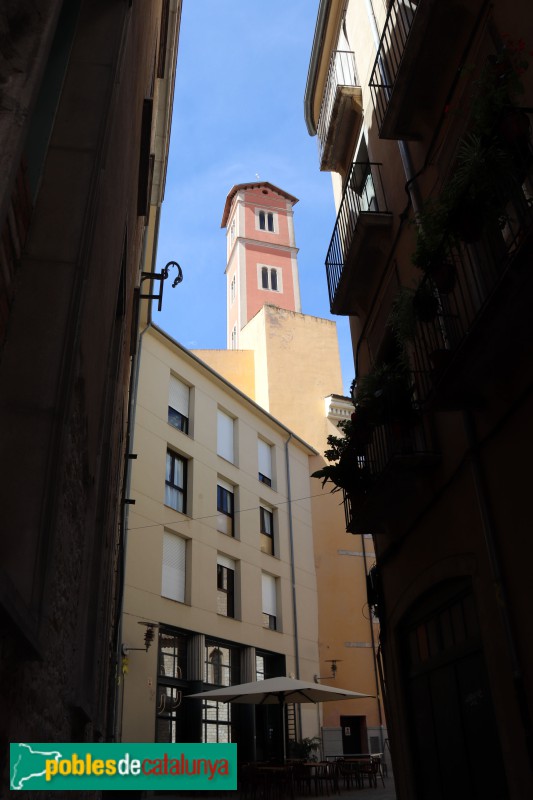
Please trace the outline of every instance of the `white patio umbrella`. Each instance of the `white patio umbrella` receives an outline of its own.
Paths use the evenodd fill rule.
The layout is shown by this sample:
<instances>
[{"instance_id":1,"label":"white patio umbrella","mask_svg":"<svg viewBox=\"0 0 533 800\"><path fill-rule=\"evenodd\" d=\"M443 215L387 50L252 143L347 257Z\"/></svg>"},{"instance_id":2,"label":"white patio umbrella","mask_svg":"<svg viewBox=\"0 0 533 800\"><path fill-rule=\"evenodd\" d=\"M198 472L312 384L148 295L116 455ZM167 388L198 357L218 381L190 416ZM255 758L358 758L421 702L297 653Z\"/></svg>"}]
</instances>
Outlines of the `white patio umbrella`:
<instances>
[{"instance_id":1,"label":"white patio umbrella","mask_svg":"<svg viewBox=\"0 0 533 800\"><path fill-rule=\"evenodd\" d=\"M314 703L371 697L370 695L320 684L284 677L276 677L258 681L230 686L189 695L188 699L210 699L215 701L258 705L277 704L283 707L287 704L296 703ZM283 719L283 748L284 760L286 756L285 726Z\"/></svg>"}]
</instances>

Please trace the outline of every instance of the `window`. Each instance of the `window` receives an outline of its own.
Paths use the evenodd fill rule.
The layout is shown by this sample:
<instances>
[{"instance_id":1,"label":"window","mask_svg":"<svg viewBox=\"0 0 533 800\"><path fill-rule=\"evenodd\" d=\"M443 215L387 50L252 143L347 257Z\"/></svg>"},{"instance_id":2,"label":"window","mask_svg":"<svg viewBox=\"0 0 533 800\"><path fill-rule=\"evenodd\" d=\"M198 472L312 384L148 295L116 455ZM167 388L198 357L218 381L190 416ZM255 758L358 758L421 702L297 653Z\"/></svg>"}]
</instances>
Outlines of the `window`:
<instances>
[{"instance_id":1,"label":"window","mask_svg":"<svg viewBox=\"0 0 533 800\"><path fill-rule=\"evenodd\" d=\"M217 454L234 464L234 419L222 411L218 409L217 428Z\"/></svg>"},{"instance_id":2,"label":"window","mask_svg":"<svg viewBox=\"0 0 533 800\"><path fill-rule=\"evenodd\" d=\"M206 639L205 646L204 669L204 682L208 684L223 686L229 686L240 682L240 648L229 646L216 640L210 640Z\"/></svg>"},{"instance_id":3,"label":"window","mask_svg":"<svg viewBox=\"0 0 533 800\"><path fill-rule=\"evenodd\" d=\"M235 325L232 330L231 335L231 349L235 350L236 348L237 350L237 326Z\"/></svg>"},{"instance_id":4,"label":"window","mask_svg":"<svg viewBox=\"0 0 533 800\"><path fill-rule=\"evenodd\" d=\"M166 456L165 504L182 513L186 513L186 491L187 469L187 460L169 450Z\"/></svg>"},{"instance_id":5,"label":"window","mask_svg":"<svg viewBox=\"0 0 533 800\"><path fill-rule=\"evenodd\" d=\"M159 637L158 677L156 709L156 732L155 737L157 742L176 742L183 741L186 734L187 717L182 712L182 690L187 687L187 657L188 639L186 635L165 630L160 630Z\"/></svg>"},{"instance_id":6,"label":"window","mask_svg":"<svg viewBox=\"0 0 533 800\"><path fill-rule=\"evenodd\" d=\"M236 223L234 218L231 223L230 230L230 245L234 244L235 239L236 229Z\"/></svg>"},{"instance_id":7,"label":"window","mask_svg":"<svg viewBox=\"0 0 533 800\"><path fill-rule=\"evenodd\" d=\"M230 536L234 536L234 487L218 479L217 488L217 530L220 532Z\"/></svg>"},{"instance_id":8,"label":"window","mask_svg":"<svg viewBox=\"0 0 533 800\"><path fill-rule=\"evenodd\" d=\"M202 741L205 743L227 743L231 742L231 703L226 703L218 702L211 700L204 700L202 706Z\"/></svg>"},{"instance_id":9,"label":"window","mask_svg":"<svg viewBox=\"0 0 533 800\"><path fill-rule=\"evenodd\" d=\"M235 561L219 554L217 560L217 613L229 617L234 617L234 589Z\"/></svg>"},{"instance_id":10,"label":"window","mask_svg":"<svg viewBox=\"0 0 533 800\"><path fill-rule=\"evenodd\" d=\"M240 650L213 640L206 640L205 653L204 683L220 686L229 686L240 682ZM207 743L232 742L231 704L218 702L211 700L204 700L202 707L202 741Z\"/></svg>"},{"instance_id":11,"label":"window","mask_svg":"<svg viewBox=\"0 0 533 800\"><path fill-rule=\"evenodd\" d=\"M163 555L161 596L184 603L185 599L186 557L186 540L172 533L164 532L163 539Z\"/></svg>"},{"instance_id":12,"label":"window","mask_svg":"<svg viewBox=\"0 0 533 800\"><path fill-rule=\"evenodd\" d=\"M273 212L267 212L261 209L258 213L258 222L260 230L265 230L269 232L275 232L274 221L274 216Z\"/></svg>"},{"instance_id":13,"label":"window","mask_svg":"<svg viewBox=\"0 0 533 800\"><path fill-rule=\"evenodd\" d=\"M274 556L274 549L273 532L274 528L273 521L273 512L263 506L260 506L260 520L261 542L261 551Z\"/></svg>"},{"instance_id":14,"label":"window","mask_svg":"<svg viewBox=\"0 0 533 800\"><path fill-rule=\"evenodd\" d=\"M168 412L168 423L179 430L187 434L189 426L189 397L190 391L189 387L173 375L170 374Z\"/></svg>"},{"instance_id":15,"label":"window","mask_svg":"<svg viewBox=\"0 0 533 800\"><path fill-rule=\"evenodd\" d=\"M263 626L273 630L277 630L277 599L276 578L263 572L262 577L262 594Z\"/></svg>"},{"instance_id":16,"label":"window","mask_svg":"<svg viewBox=\"0 0 533 800\"><path fill-rule=\"evenodd\" d=\"M272 450L271 446L261 439L258 439L258 473L259 481L269 486L272 486Z\"/></svg>"},{"instance_id":17,"label":"window","mask_svg":"<svg viewBox=\"0 0 533 800\"><path fill-rule=\"evenodd\" d=\"M282 292L282 273L278 268L270 267L263 265L259 265L258 270L259 270L258 283L259 288L269 291Z\"/></svg>"},{"instance_id":18,"label":"window","mask_svg":"<svg viewBox=\"0 0 533 800\"><path fill-rule=\"evenodd\" d=\"M236 294L236 276L234 275L231 280L230 285L230 303L233 304Z\"/></svg>"}]
</instances>

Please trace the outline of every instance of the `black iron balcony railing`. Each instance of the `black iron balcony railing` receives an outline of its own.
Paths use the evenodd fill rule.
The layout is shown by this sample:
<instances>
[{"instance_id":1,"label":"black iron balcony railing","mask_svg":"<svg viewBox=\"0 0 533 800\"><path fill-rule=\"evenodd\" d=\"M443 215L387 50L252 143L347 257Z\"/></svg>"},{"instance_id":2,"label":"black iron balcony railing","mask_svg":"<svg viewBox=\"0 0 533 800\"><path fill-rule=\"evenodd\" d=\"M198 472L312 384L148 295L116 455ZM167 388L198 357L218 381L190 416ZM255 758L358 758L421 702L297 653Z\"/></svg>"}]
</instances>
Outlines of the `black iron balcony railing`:
<instances>
[{"instance_id":1,"label":"black iron balcony railing","mask_svg":"<svg viewBox=\"0 0 533 800\"><path fill-rule=\"evenodd\" d=\"M413 480L413 475L417 468L427 467L438 462L440 456L431 445L426 429L427 420L413 408L412 414L406 418L392 417L382 424L373 427L368 445L364 448L365 452L359 459L359 468L366 470L368 476L363 492L357 485L353 492L344 491L344 506L347 530L351 532L377 532L389 513L394 514L403 495L407 496Z\"/></svg>"},{"instance_id":2,"label":"black iron balcony railing","mask_svg":"<svg viewBox=\"0 0 533 800\"><path fill-rule=\"evenodd\" d=\"M438 311L432 320L417 323L413 352L413 363L418 385L419 398L423 403L431 396L450 364L474 328L487 305L508 273L508 269L519 255L524 244L533 234L533 184L527 178L521 186L519 182L510 177L505 191L508 199L504 214L485 226L478 240L467 244L462 242L450 243L439 269L439 275L434 275L438 300Z\"/></svg>"},{"instance_id":3,"label":"black iron balcony railing","mask_svg":"<svg viewBox=\"0 0 533 800\"><path fill-rule=\"evenodd\" d=\"M320 161L322 162L325 147L330 131L330 125L338 87L354 87L359 86L356 70L354 53L350 51L334 51L331 58L326 86L321 106L317 129L318 144Z\"/></svg>"},{"instance_id":4,"label":"black iron balcony railing","mask_svg":"<svg viewBox=\"0 0 533 800\"><path fill-rule=\"evenodd\" d=\"M369 83L370 88L379 128L381 129L400 66L406 45L413 23L419 0L392 0L385 22Z\"/></svg>"},{"instance_id":5,"label":"black iron balcony railing","mask_svg":"<svg viewBox=\"0 0 533 800\"><path fill-rule=\"evenodd\" d=\"M330 304L332 307L343 272L347 266L349 255L361 216L388 212L381 174L381 164L368 162L354 162L346 186L340 206L326 258L326 271Z\"/></svg>"}]
</instances>

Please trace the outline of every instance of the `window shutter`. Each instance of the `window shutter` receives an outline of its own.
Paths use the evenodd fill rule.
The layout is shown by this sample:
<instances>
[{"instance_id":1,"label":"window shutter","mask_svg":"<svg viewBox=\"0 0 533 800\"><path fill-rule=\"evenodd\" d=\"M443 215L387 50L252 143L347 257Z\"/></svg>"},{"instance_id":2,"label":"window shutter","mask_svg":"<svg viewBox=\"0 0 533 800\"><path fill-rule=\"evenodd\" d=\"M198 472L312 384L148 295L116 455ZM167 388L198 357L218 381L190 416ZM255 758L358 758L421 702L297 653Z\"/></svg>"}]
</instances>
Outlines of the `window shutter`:
<instances>
[{"instance_id":1,"label":"window shutter","mask_svg":"<svg viewBox=\"0 0 533 800\"><path fill-rule=\"evenodd\" d=\"M276 607L277 606L276 599L276 580L273 576L263 573L262 576L262 612L275 617L277 616Z\"/></svg>"},{"instance_id":2,"label":"window shutter","mask_svg":"<svg viewBox=\"0 0 533 800\"><path fill-rule=\"evenodd\" d=\"M227 460L233 463L234 461L234 447L233 442L234 420L219 409L218 414L217 439L217 453Z\"/></svg>"},{"instance_id":3,"label":"window shutter","mask_svg":"<svg viewBox=\"0 0 533 800\"><path fill-rule=\"evenodd\" d=\"M169 406L187 418L189 417L189 387L172 375L170 375L169 392Z\"/></svg>"},{"instance_id":4,"label":"window shutter","mask_svg":"<svg viewBox=\"0 0 533 800\"><path fill-rule=\"evenodd\" d=\"M258 472L271 480L272 478L272 457L271 446L259 438L258 443Z\"/></svg>"},{"instance_id":5,"label":"window shutter","mask_svg":"<svg viewBox=\"0 0 533 800\"><path fill-rule=\"evenodd\" d=\"M163 540L163 553L162 584L161 595L170 599L185 603L186 548L186 541L181 537L171 534L165 532Z\"/></svg>"},{"instance_id":6,"label":"window shutter","mask_svg":"<svg viewBox=\"0 0 533 800\"><path fill-rule=\"evenodd\" d=\"M223 566L231 570L235 571L236 562L228 557L225 556L218 553L217 558L217 563L219 566Z\"/></svg>"}]
</instances>

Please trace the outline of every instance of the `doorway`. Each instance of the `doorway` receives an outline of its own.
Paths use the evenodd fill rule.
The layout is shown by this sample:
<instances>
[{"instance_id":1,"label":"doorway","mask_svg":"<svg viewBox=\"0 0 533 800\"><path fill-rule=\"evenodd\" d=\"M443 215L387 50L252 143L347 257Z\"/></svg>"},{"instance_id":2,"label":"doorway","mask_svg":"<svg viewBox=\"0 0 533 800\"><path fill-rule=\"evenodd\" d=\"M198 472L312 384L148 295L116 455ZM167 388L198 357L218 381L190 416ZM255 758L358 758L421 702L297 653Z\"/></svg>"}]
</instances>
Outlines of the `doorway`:
<instances>
[{"instance_id":1,"label":"doorway","mask_svg":"<svg viewBox=\"0 0 533 800\"><path fill-rule=\"evenodd\" d=\"M340 716L340 722L342 734L343 755L350 755L364 753L368 751L366 731L366 717L362 716Z\"/></svg>"}]
</instances>

